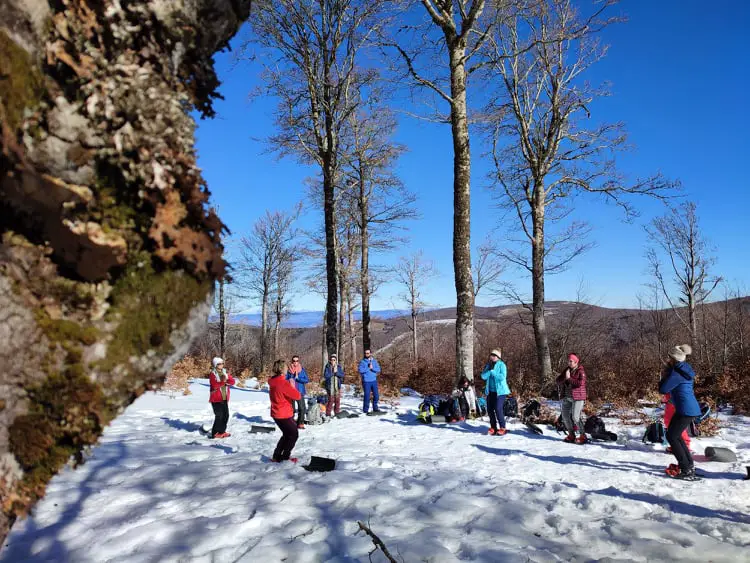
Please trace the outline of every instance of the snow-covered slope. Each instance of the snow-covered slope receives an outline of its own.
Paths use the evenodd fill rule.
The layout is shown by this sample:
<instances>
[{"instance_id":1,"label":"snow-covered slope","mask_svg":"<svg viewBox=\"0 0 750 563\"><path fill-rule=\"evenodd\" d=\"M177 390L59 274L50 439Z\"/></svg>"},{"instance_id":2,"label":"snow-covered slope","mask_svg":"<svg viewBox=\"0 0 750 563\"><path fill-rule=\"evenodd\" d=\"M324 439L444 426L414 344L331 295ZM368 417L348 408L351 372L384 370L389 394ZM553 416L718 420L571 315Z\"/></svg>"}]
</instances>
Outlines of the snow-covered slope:
<instances>
[{"instance_id":1,"label":"snow-covered slope","mask_svg":"<svg viewBox=\"0 0 750 563\"><path fill-rule=\"evenodd\" d=\"M419 426L411 412L419 399L405 398L398 409L385 416L338 420L303 430L294 455L300 456L300 465L267 463L280 433L249 434L250 425L270 421L267 393L234 388L230 405L232 438L212 442L199 433L200 426L212 420L205 381L192 384L193 396L174 398L154 393L143 396L111 425L85 465L55 477L31 518L17 523L0 554L1 561L142 562L190 561L221 562L366 562L374 544L358 529L357 520L365 522L383 540L395 558L406 562L497 561L750 561L750 481L743 481L744 465L750 463L750 420L732 416L721 438L696 440L693 448L700 452L708 445L731 446L742 460L732 464L697 462L706 479L695 483L675 482L664 475L663 468L675 459L640 442L642 428L627 429L628 442L569 446L553 430L537 437L516 422L504 438L485 435L487 424L479 421L448 425ZM337 458L337 469L329 473L307 473L301 466L312 454ZM350 409L361 405L353 396L344 401ZM371 560L386 561L379 551Z\"/></svg>"}]
</instances>

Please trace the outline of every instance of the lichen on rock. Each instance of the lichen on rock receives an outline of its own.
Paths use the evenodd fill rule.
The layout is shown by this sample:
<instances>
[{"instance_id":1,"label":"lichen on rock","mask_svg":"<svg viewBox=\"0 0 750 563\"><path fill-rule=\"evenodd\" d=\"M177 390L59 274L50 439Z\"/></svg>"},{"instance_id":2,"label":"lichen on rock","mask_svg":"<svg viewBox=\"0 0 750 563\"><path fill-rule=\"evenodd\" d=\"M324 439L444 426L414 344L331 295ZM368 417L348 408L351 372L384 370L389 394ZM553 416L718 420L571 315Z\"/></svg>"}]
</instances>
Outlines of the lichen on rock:
<instances>
[{"instance_id":1,"label":"lichen on rock","mask_svg":"<svg viewBox=\"0 0 750 563\"><path fill-rule=\"evenodd\" d=\"M0 394L3 398L0 419L0 535L43 494L47 481L64 463L80 461L83 448L94 443L109 420L140 393L160 382L170 365L206 319L213 280L223 275L222 223L207 206L209 193L195 161L193 109L210 118L219 82L213 67L213 53L226 44L249 14L250 0L67 0L51 3L41 0L0 0L0 335Z\"/></svg>"}]
</instances>

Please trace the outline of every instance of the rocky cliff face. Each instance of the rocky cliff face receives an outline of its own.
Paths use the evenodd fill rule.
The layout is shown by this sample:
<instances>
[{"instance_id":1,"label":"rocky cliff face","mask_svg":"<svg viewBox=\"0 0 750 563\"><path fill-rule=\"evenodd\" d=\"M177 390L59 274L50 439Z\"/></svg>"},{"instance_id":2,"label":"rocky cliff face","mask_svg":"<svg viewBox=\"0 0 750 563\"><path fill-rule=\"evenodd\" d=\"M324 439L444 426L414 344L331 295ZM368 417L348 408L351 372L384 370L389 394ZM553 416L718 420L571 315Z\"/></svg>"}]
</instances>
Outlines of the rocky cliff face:
<instances>
[{"instance_id":1,"label":"rocky cliff face","mask_svg":"<svg viewBox=\"0 0 750 563\"><path fill-rule=\"evenodd\" d=\"M84 448L96 441L105 425L139 394L158 382L206 320L213 281L225 272L220 237L224 225L206 206L209 193L195 162L193 109L210 118L218 84L211 56L225 45L249 14L251 0L0 0L0 501L0 536L42 496L47 482L64 464L79 461Z\"/></svg>"}]
</instances>

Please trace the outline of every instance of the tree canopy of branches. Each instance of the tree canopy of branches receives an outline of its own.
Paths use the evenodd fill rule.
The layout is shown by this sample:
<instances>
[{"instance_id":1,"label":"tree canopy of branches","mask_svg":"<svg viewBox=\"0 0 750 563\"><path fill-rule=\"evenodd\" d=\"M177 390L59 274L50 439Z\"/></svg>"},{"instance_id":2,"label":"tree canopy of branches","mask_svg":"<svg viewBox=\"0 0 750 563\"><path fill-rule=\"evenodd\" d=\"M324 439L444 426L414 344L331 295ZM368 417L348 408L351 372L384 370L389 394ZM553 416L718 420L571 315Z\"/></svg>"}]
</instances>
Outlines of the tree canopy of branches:
<instances>
[{"instance_id":1,"label":"tree canopy of branches","mask_svg":"<svg viewBox=\"0 0 750 563\"><path fill-rule=\"evenodd\" d=\"M269 140L270 147L283 156L294 156L304 163L317 165L320 169L323 184L327 290L326 297L326 344L329 354L336 351L339 337L337 320L338 286L334 192L340 175L340 147L342 130L361 99L361 93L375 80L376 72L362 67L358 62L361 50L384 22L382 17L383 1L345 0L330 1L314 0L268 0L257 3L249 22L254 33L251 41L264 51L266 93L278 98L276 117L277 132Z\"/></svg>"},{"instance_id":2,"label":"tree canopy of branches","mask_svg":"<svg viewBox=\"0 0 750 563\"><path fill-rule=\"evenodd\" d=\"M437 274L433 262L425 259L422 250L407 258L402 256L395 269L398 283L405 289L400 297L409 307L411 319L412 343L412 358L413 364L412 369L415 374L418 367L418 341L417 318L426 305L422 295L425 283Z\"/></svg>"},{"instance_id":3,"label":"tree canopy of branches","mask_svg":"<svg viewBox=\"0 0 750 563\"><path fill-rule=\"evenodd\" d=\"M359 230L360 256L359 282L362 311L362 341L363 349L371 348L370 329L370 299L372 292L370 250L389 250L402 239L397 235L404 222L418 217L414 207L416 196L407 189L393 171L397 161L405 148L392 140L396 127L396 121L392 112L380 104L365 104L358 112L351 114L344 139L343 162L344 189L342 195L345 201L342 207Z\"/></svg>"},{"instance_id":4,"label":"tree canopy of branches","mask_svg":"<svg viewBox=\"0 0 750 563\"><path fill-rule=\"evenodd\" d=\"M286 308L289 290L293 280L294 264L298 257L298 250L295 240L298 233L295 225L299 212L299 208L291 212L268 212L255 223L251 234L242 238L240 242L240 258L237 269L242 296L256 300L261 306L261 340L259 370L264 373L268 367L269 351L269 344L274 343L274 354L278 341L279 327ZM275 316L275 328L271 335L269 315L272 309Z\"/></svg>"},{"instance_id":5,"label":"tree canopy of branches","mask_svg":"<svg viewBox=\"0 0 750 563\"><path fill-rule=\"evenodd\" d=\"M492 131L497 190L501 203L515 215L524 239L530 248L530 254L510 250L504 253L506 259L528 271L532 279L532 310L541 387L551 383L552 372L545 316L545 275L562 271L589 246L585 240L588 229L585 224L574 220L551 237L547 233L548 224L561 222L570 216L575 196L598 195L618 205L630 216L636 212L628 196L638 194L665 199L674 184L657 175L629 183L616 167L615 154L625 148L626 136L621 123L591 123L591 104L598 98L607 95L606 89L593 87L583 79L586 71L607 53L597 38L598 31L618 20L603 15L614 0L593 4L591 15L581 15L570 0L542 0L515 4L504 17L499 17L494 32L488 40L489 60L485 70L488 80L497 85L497 92L487 110Z\"/></svg>"},{"instance_id":6,"label":"tree canopy of branches","mask_svg":"<svg viewBox=\"0 0 750 563\"><path fill-rule=\"evenodd\" d=\"M697 309L709 296L721 281L721 277L710 274L715 261L707 241L700 230L695 203L689 202L684 205L674 208L664 216L655 219L646 229L652 246L647 251L647 260L657 288L662 293L682 325L686 328L690 336L691 346L697 347L698 343ZM674 297L671 288L676 290L678 297Z\"/></svg>"}]
</instances>

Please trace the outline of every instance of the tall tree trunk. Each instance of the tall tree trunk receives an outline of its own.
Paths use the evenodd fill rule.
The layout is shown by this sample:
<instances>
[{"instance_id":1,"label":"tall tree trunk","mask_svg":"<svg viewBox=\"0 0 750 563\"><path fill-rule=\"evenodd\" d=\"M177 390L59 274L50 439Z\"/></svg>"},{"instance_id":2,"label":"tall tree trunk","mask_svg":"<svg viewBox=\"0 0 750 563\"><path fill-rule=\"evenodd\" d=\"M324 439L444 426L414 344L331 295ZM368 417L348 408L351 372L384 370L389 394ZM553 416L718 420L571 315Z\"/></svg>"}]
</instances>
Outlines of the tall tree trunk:
<instances>
[{"instance_id":1,"label":"tall tree trunk","mask_svg":"<svg viewBox=\"0 0 750 563\"><path fill-rule=\"evenodd\" d=\"M345 342L345 336L346 302L345 298L346 292L346 277L344 274L343 264L339 273L339 294L340 298L339 302L338 321L338 333L339 335L337 355L340 363L344 364Z\"/></svg>"},{"instance_id":2,"label":"tall tree trunk","mask_svg":"<svg viewBox=\"0 0 750 563\"><path fill-rule=\"evenodd\" d=\"M260 353L260 373L266 373L267 368L268 350L269 315L268 308L269 292L267 288L264 288L261 303L261 320Z\"/></svg>"},{"instance_id":3,"label":"tall tree trunk","mask_svg":"<svg viewBox=\"0 0 750 563\"><path fill-rule=\"evenodd\" d=\"M325 373L324 372L325 366L327 364L329 355L328 356L327 341L327 311L324 311L323 317L323 321L321 337L322 337L321 344L321 374Z\"/></svg>"},{"instance_id":4,"label":"tall tree trunk","mask_svg":"<svg viewBox=\"0 0 750 563\"><path fill-rule=\"evenodd\" d=\"M458 381L463 375L473 382L474 310L474 296L471 263L470 234L470 149L467 110L465 61L465 45L460 43L450 45L451 113L451 122L454 153L454 212L453 255L455 283L457 297L456 316L456 377Z\"/></svg>"},{"instance_id":5,"label":"tall tree trunk","mask_svg":"<svg viewBox=\"0 0 750 563\"><path fill-rule=\"evenodd\" d=\"M370 302L369 279L369 248L368 203L366 198L364 180L360 179L360 188L361 256L360 282L361 286L362 316L362 341L363 351L371 348L370 335Z\"/></svg>"},{"instance_id":6,"label":"tall tree trunk","mask_svg":"<svg viewBox=\"0 0 750 563\"><path fill-rule=\"evenodd\" d=\"M281 300L277 298L275 306L275 319L273 335L272 353L272 357L274 361L279 357L279 347L280 327L282 319L282 304Z\"/></svg>"},{"instance_id":7,"label":"tall tree trunk","mask_svg":"<svg viewBox=\"0 0 750 563\"><path fill-rule=\"evenodd\" d=\"M226 325L225 307L224 296L224 280L222 279L219 283L219 320L220 342L220 357L225 358Z\"/></svg>"},{"instance_id":8,"label":"tall tree trunk","mask_svg":"<svg viewBox=\"0 0 750 563\"><path fill-rule=\"evenodd\" d=\"M544 273L545 245L544 222L545 211L543 198L544 190L542 186L536 186L532 213L533 217L532 264L532 319L536 348L539 377L540 393L552 380L552 371L550 353L545 316L545 286Z\"/></svg>"},{"instance_id":9,"label":"tall tree trunk","mask_svg":"<svg viewBox=\"0 0 750 563\"><path fill-rule=\"evenodd\" d=\"M347 320L351 358L351 362L355 361L357 357L356 340L356 333L354 329L354 325L352 301L352 289L349 284L347 287L346 299L347 307Z\"/></svg>"},{"instance_id":10,"label":"tall tree trunk","mask_svg":"<svg viewBox=\"0 0 750 563\"><path fill-rule=\"evenodd\" d=\"M328 356L337 353L338 343L338 324L337 320L338 298L338 271L336 241L335 206L334 192L335 188L334 168L332 164L330 155L327 155L323 167L324 213L326 248L326 267L327 285L326 308L326 347Z\"/></svg>"},{"instance_id":11,"label":"tall tree trunk","mask_svg":"<svg viewBox=\"0 0 750 563\"><path fill-rule=\"evenodd\" d=\"M413 366L413 373L416 374L418 369L418 345L417 322L417 312L413 306L411 315L412 317L412 344Z\"/></svg>"}]
</instances>

